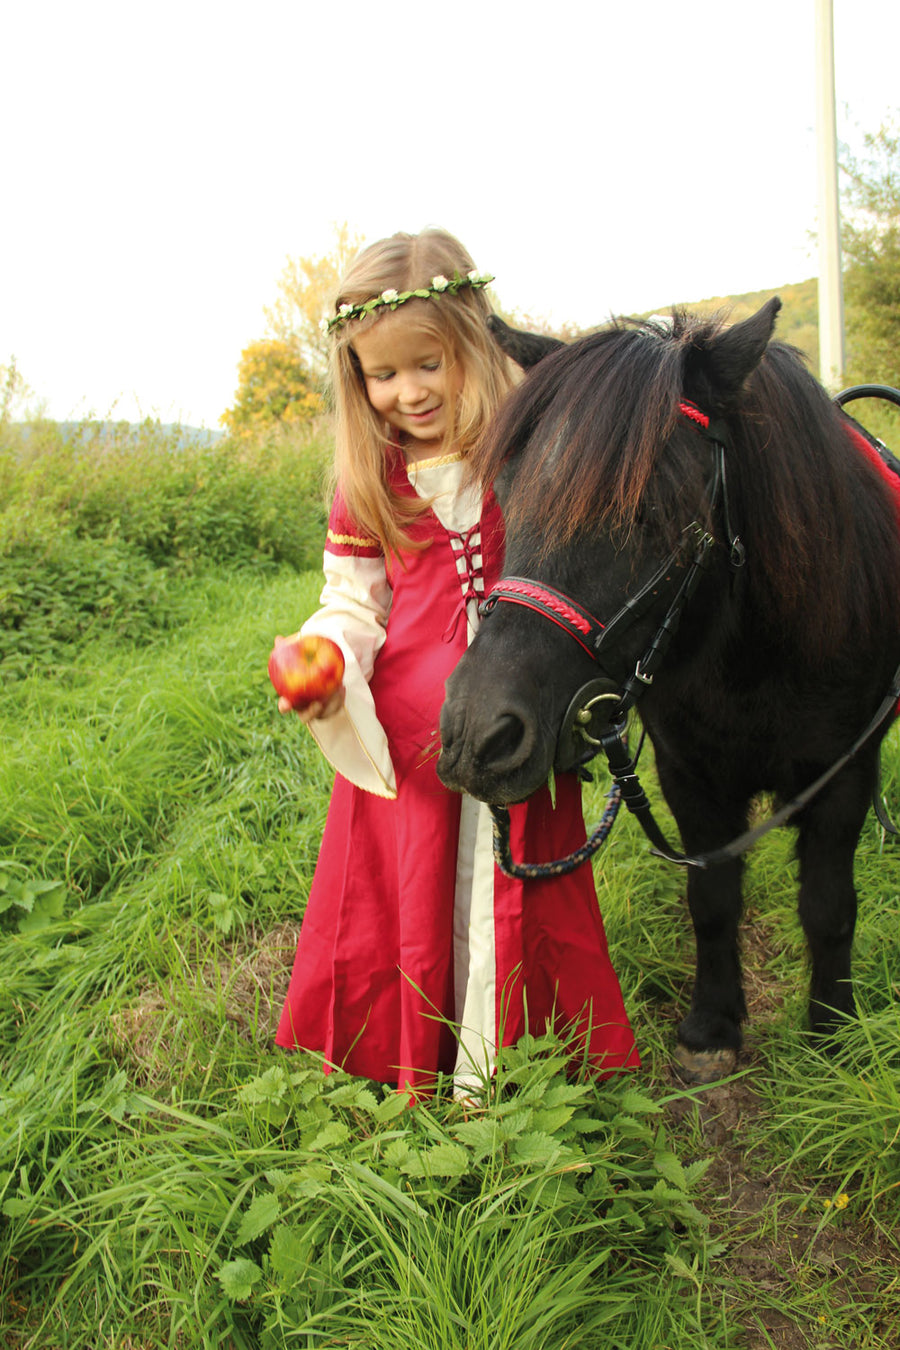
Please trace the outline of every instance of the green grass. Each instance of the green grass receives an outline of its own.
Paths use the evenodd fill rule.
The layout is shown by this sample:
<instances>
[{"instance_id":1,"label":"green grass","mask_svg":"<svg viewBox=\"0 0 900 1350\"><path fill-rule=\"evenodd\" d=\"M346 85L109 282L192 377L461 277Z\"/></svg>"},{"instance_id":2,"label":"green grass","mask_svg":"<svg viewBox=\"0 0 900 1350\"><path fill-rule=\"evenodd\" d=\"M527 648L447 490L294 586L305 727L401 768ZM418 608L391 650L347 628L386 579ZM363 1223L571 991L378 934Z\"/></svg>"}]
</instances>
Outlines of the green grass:
<instances>
[{"instance_id":1,"label":"green grass","mask_svg":"<svg viewBox=\"0 0 900 1350\"><path fill-rule=\"evenodd\" d=\"M151 573L173 622L133 629L114 618L79 629L47 659L19 647L0 696L0 1346L135 1350L151 1347L358 1347L362 1350L605 1350L821 1346L885 1350L900 1342L900 1038L897 961L900 853L869 818L857 864L862 903L854 963L862 1018L843 1029L836 1058L819 1054L802 1034L806 975L789 830L767 837L748 860L746 954L751 1011L746 1054L729 1084L685 1093L668 1070L676 1023L686 1004L693 954L680 870L651 857L635 823L623 815L594 867L604 918L645 1063L638 1078L598 1086L568 1080L557 1041L527 1039L508 1053L482 1107L464 1107L447 1094L414 1111L375 1084L323 1072L313 1056L275 1051L273 1037L325 818L331 774L301 725L278 715L265 666L274 633L292 631L317 602L319 575L222 559ZM885 751L885 792L897 811L900 751L894 730ZM603 782L588 791L588 815L602 810ZM668 831L649 758L645 779Z\"/></svg>"},{"instance_id":2,"label":"green grass","mask_svg":"<svg viewBox=\"0 0 900 1350\"><path fill-rule=\"evenodd\" d=\"M709 1318L682 1291L708 1260L704 1218L692 1204L700 1170L683 1167L668 1147L659 1104L641 1093L567 1084L555 1042L522 1047L488 1106L468 1117L448 1097L427 1110L397 1112L403 1100L274 1051L272 1033L323 826L329 770L298 723L278 716L264 667L273 634L289 630L314 605L320 579L288 572L266 577L222 571L178 583L193 620L139 648L104 633L79 646L68 668L27 673L0 694L0 733L8 750L0 769L0 843L7 904L0 953L0 1255L5 1276L0 1331L9 1344L82 1346L212 1344L510 1346L632 1344L635 1337L699 1334Z\"/></svg>"}]
</instances>

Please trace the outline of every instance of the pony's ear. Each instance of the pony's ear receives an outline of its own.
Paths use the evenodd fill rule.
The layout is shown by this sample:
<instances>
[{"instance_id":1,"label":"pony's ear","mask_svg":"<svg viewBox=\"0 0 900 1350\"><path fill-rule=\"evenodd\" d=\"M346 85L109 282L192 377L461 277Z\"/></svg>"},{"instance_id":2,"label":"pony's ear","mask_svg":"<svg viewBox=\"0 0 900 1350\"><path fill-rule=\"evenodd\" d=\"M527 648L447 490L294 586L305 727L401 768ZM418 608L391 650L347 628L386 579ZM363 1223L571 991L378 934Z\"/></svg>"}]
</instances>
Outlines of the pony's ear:
<instances>
[{"instance_id":1,"label":"pony's ear","mask_svg":"<svg viewBox=\"0 0 900 1350\"><path fill-rule=\"evenodd\" d=\"M551 337L514 329L508 325L496 314L491 314L486 321L495 340L505 354L523 369L528 369L536 364L547 354L565 345L561 340Z\"/></svg>"},{"instance_id":2,"label":"pony's ear","mask_svg":"<svg viewBox=\"0 0 900 1350\"><path fill-rule=\"evenodd\" d=\"M759 364L773 335L776 316L781 307L780 297L772 297L754 315L720 332L692 351L688 359L687 373L689 382L692 375L709 387L699 395L700 406L714 409L715 402L727 407L734 401L747 379Z\"/></svg>"}]
</instances>

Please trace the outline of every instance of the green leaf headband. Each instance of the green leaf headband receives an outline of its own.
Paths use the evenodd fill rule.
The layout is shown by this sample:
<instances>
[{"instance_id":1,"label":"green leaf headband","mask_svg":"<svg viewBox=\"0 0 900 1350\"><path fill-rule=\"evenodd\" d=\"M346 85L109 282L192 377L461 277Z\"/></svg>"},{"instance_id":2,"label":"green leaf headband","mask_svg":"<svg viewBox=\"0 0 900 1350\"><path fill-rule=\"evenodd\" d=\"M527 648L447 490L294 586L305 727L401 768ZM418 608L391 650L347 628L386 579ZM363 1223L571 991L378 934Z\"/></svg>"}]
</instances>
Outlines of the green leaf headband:
<instances>
[{"instance_id":1,"label":"green leaf headband","mask_svg":"<svg viewBox=\"0 0 900 1350\"><path fill-rule=\"evenodd\" d=\"M448 294L454 295L461 289L468 287L475 289L484 287L494 280L494 275L479 273L473 269L465 277L456 273L451 280L441 274L434 277L429 286L403 292L390 288L360 304L342 304L334 316L322 320L320 326L323 333L331 334L348 321L366 317L381 307L390 307L391 311L413 298L428 299L435 295Z\"/></svg>"}]
</instances>

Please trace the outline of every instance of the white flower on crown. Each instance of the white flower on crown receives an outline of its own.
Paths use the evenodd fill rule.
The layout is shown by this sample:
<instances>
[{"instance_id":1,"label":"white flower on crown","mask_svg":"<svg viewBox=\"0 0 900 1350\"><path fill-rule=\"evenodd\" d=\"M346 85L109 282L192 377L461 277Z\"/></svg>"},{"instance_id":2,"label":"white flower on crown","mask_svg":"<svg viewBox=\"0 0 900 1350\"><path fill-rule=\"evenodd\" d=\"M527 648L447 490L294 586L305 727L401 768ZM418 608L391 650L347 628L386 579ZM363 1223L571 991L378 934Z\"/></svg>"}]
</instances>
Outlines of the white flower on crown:
<instances>
[{"instance_id":1,"label":"white flower on crown","mask_svg":"<svg viewBox=\"0 0 900 1350\"><path fill-rule=\"evenodd\" d=\"M353 312L354 306L350 303L344 303L340 305L338 312L340 316L346 316Z\"/></svg>"},{"instance_id":2,"label":"white flower on crown","mask_svg":"<svg viewBox=\"0 0 900 1350\"><path fill-rule=\"evenodd\" d=\"M329 334L332 320L326 317L319 322L319 330L324 334Z\"/></svg>"},{"instance_id":3,"label":"white flower on crown","mask_svg":"<svg viewBox=\"0 0 900 1350\"><path fill-rule=\"evenodd\" d=\"M381 298L384 302L388 303L398 300L399 294L397 290L393 288L389 288L382 292Z\"/></svg>"},{"instance_id":4,"label":"white flower on crown","mask_svg":"<svg viewBox=\"0 0 900 1350\"><path fill-rule=\"evenodd\" d=\"M441 292L447 289L450 283L448 279L443 274L439 274L432 278L431 288L437 292Z\"/></svg>"}]
</instances>

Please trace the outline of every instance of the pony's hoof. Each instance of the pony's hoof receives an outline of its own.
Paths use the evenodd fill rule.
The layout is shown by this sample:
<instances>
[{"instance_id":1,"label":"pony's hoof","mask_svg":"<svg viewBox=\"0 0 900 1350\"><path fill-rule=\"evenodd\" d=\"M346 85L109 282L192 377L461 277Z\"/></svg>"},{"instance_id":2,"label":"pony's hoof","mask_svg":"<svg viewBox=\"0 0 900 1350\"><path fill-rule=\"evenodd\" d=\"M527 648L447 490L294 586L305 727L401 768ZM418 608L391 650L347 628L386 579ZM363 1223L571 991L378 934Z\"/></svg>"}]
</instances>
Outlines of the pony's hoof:
<instances>
[{"instance_id":1,"label":"pony's hoof","mask_svg":"<svg viewBox=\"0 0 900 1350\"><path fill-rule=\"evenodd\" d=\"M708 1051L693 1051L680 1044L676 1048L676 1061L675 1070L684 1082L691 1084L708 1084L729 1076L735 1069L737 1055L735 1050L727 1047Z\"/></svg>"}]
</instances>

